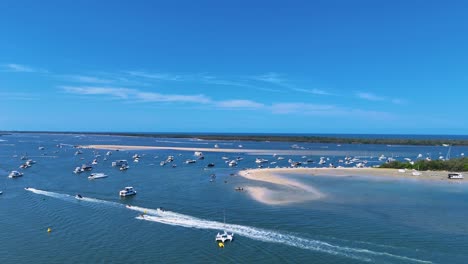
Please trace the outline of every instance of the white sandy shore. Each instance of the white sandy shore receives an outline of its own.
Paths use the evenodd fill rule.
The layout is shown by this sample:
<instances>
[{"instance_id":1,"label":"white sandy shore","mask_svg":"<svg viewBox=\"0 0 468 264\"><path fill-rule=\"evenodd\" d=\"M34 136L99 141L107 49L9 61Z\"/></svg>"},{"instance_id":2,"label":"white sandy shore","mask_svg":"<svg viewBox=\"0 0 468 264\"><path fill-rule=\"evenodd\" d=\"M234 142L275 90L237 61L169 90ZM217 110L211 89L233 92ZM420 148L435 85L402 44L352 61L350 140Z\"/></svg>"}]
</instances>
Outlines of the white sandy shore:
<instances>
[{"instance_id":1,"label":"white sandy shore","mask_svg":"<svg viewBox=\"0 0 468 264\"><path fill-rule=\"evenodd\" d=\"M292 174L308 176L365 176L387 178L404 178L421 180L442 181L447 181L460 182L460 180L449 180L447 177L448 172L444 171L422 171L420 176L413 176L411 171L400 172L396 169L360 168L267 168L263 169L251 169L240 171L239 175L250 180L265 182L277 185L282 188L279 190L270 189L265 187L259 187L251 186L246 188L250 196L255 200L259 202L271 205L282 205L324 198L326 196L318 190L310 186L301 183L292 179L288 179L287 176L280 176L283 174Z\"/></svg>"},{"instance_id":2,"label":"white sandy shore","mask_svg":"<svg viewBox=\"0 0 468 264\"><path fill-rule=\"evenodd\" d=\"M215 152L228 153L244 153L248 154L271 155L275 154L280 155L345 155L343 151L312 150L289 150L259 149L229 148L210 148L188 147L161 146L142 146L120 145L82 145L78 148L91 149L114 150L165 150L188 151Z\"/></svg>"}]
</instances>

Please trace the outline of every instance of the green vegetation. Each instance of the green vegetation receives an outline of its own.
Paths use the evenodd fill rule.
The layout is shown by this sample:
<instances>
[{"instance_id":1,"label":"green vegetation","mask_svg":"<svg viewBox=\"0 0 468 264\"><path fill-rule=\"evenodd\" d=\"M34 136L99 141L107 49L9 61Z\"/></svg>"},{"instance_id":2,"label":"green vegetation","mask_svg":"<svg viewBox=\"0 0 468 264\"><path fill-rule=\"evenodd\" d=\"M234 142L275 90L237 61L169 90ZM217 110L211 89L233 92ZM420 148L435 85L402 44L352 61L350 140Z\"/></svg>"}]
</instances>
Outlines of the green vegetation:
<instances>
[{"instance_id":1,"label":"green vegetation","mask_svg":"<svg viewBox=\"0 0 468 264\"><path fill-rule=\"evenodd\" d=\"M418 160L412 164L408 162L393 161L393 162L381 164L379 168L383 168L406 169L415 169L423 171L429 170L438 171L443 171L441 170L450 171L457 171L455 172L464 171L468 171L468 158L464 157L465 158L460 158L445 160L433 160L429 161L425 160Z\"/></svg>"},{"instance_id":2,"label":"green vegetation","mask_svg":"<svg viewBox=\"0 0 468 264\"><path fill-rule=\"evenodd\" d=\"M207 140L221 140L244 141L266 141L279 142L306 143L321 143L344 144L372 144L395 145L440 145L445 144L463 146L468 146L468 140L456 139L422 139L400 138L396 134L394 138L349 138L341 137L319 136L287 135L270 135L266 134L262 135L256 134L252 135L244 134L224 134L170 133L154 133L110 132L58 132L36 131L4 131L10 133L31 133L54 134L76 134L99 135L130 136L146 137L165 138L191 138Z\"/></svg>"}]
</instances>

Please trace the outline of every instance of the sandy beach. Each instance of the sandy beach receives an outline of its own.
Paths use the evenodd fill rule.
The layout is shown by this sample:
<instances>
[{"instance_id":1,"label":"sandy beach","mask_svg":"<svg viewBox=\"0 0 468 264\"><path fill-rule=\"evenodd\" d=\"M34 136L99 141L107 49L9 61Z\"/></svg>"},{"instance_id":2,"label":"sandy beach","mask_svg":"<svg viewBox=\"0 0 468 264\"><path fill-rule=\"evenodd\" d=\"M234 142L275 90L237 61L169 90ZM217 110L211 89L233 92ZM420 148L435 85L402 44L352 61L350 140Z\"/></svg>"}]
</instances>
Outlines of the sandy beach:
<instances>
[{"instance_id":1,"label":"sandy beach","mask_svg":"<svg viewBox=\"0 0 468 264\"><path fill-rule=\"evenodd\" d=\"M291 149L289 150L259 149L230 148L210 148L188 147L160 146L142 146L120 145L80 145L79 148L90 149L113 150L127 151L131 150L135 151L142 150L165 150L188 151L215 152L232 153L258 154L259 155L271 155L275 154L280 155L344 155L345 152L341 151L315 150L295 150Z\"/></svg>"},{"instance_id":2,"label":"sandy beach","mask_svg":"<svg viewBox=\"0 0 468 264\"><path fill-rule=\"evenodd\" d=\"M420 171L421 175L413 176L411 169L401 172L397 169L359 168L267 168L263 169L250 169L241 171L237 174L249 180L263 182L273 184L279 188L272 188L253 186L247 186L246 189L251 197L255 200L262 203L272 205L282 205L320 199L327 196L312 186L303 184L284 175L285 174L291 175L316 176L330 176L335 177L358 176L363 176L376 177L382 179L402 178L426 181L450 181L456 183L460 183L464 180L451 180L447 178L448 171Z\"/></svg>"}]
</instances>

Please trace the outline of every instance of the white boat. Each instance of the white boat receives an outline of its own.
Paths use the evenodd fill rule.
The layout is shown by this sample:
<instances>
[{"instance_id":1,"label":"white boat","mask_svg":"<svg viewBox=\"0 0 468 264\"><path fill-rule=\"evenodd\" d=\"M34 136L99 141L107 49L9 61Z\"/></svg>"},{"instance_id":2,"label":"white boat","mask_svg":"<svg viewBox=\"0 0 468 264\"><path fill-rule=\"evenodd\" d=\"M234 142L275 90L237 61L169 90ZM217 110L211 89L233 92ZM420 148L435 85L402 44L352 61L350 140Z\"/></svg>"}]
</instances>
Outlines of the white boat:
<instances>
[{"instance_id":1,"label":"white boat","mask_svg":"<svg viewBox=\"0 0 468 264\"><path fill-rule=\"evenodd\" d=\"M105 178L109 176L103 173L93 173L87 178L90 179L96 179Z\"/></svg>"},{"instance_id":2,"label":"white boat","mask_svg":"<svg viewBox=\"0 0 468 264\"><path fill-rule=\"evenodd\" d=\"M92 163L92 165L94 165L98 164L98 163L97 159L94 159Z\"/></svg>"},{"instance_id":3,"label":"white boat","mask_svg":"<svg viewBox=\"0 0 468 264\"><path fill-rule=\"evenodd\" d=\"M121 171L127 170L129 167L128 165L123 165L125 166L122 166L118 169Z\"/></svg>"},{"instance_id":4,"label":"white boat","mask_svg":"<svg viewBox=\"0 0 468 264\"><path fill-rule=\"evenodd\" d=\"M220 145L216 144L215 143L214 148L219 148L219 146Z\"/></svg>"},{"instance_id":5,"label":"white boat","mask_svg":"<svg viewBox=\"0 0 468 264\"><path fill-rule=\"evenodd\" d=\"M21 172L15 171L11 171L9 175L7 176L10 178L14 178L23 176L23 173Z\"/></svg>"},{"instance_id":6,"label":"white boat","mask_svg":"<svg viewBox=\"0 0 468 264\"><path fill-rule=\"evenodd\" d=\"M128 165L128 164L127 160L117 160L113 162L112 161L112 166L115 167L120 167Z\"/></svg>"},{"instance_id":7,"label":"white boat","mask_svg":"<svg viewBox=\"0 0 468 264\"><path fill-rule=\"evenodd\" d=\"M412 174L414 176L420 176L421 174L421 172L417 171L413 171Z\"/></svg>"},{"instance_id":8,"label":"white boat","mask_svg":"<svg viewBox=\"0 0 468 264\"><path fill-rule=\"evenodd\" d=\"M232 241L233 239L234 234L232 233L230 234L225 231L222 233L217 232L219 233L216 236L215 241L219 241L223 243L226 241Z\"/></svg>"},{"instance_id":9,"label":"white boat","mask_svg":"<svg viewBox=\"0 0 468 264\"><path fill-rule=\"evenodd\" d=\"M284 160L284 157L278 157L277 160Z\"/></svg>"},{"instance_id":10,"label":"white boat","mask_svg":"<svg viewBox=\"0 0 468 264\"><path fill-rule=\"evenodd\" d=\"M263 163L269 162L268 161L268 160L261 158L256 158L255 162L258 164Z\"/></svg>"},{"instance_id":11,"label":"white boat","mask_svg":"<svg viewBox=\"0 0 468 264\"><path fill-rule=\"evenodd\" d=\"M73 173L78 174L84 171L80 168L82 167L76 167L73 172Z\"/></svg>"},{"instance_id":12,"label":"white boat","mask_svg":"<svg viewBox=\"0 0 468 264\"><path fill-rule=\"evenodd\" d=\"M237 161L236 160L232 160L227 164L231 167L233 167L238 165Z\"/></svg>"},{"instance_id":13,"label":"white boat","mask_svg":"<svg viewBox=\"0 0 468 264\"><path fill-rule=\"evenodd\" d=\"M45 150L45 147L41 146L37 148L40 150Z\"/></svg>"},{"instance_id":14,"label":"white boat","mask_svg":"<svg viewBox=\"0 0 468 264\"><path fill-rule=\"evenodd\" d=\"M112 153L113 152L109 151L105 154L108 156L112 155Z\"/></svg>"},{"instance_id":15,"label":"white boat","mask_svg":"<svg viewBox=\"0 0 468 264\"><path fill-rule=\"evenodd\" d=\"M464 179L464 176L460 173L449 173L448 175L448 179Z\"/></svg>"},{"instance_id":16,"label":"white boat","mask_svg":"<svg viewBox=\"0 0 468 264\"><path fill-rule=\"evenodd\" d=\"M132 159L138 159L141 157L137 154L134 154L132 157Z\"/></svg>"},{"instance_id":17,"label":"white boat","mask_svg":"<svg viewBox=\"0 0 468 264\"><path fill-rule=\"evenodd\" d=\"M199 157L203 156L203 153L200 151L195 151L194 154L194 156Z\"/></svg>"},{"instance_id":18,"label":"white boat","mask_svg":"<svg viewBox=\"0 0 468 264\"><path fill-rule=\"evenodd\" d=\"M136 191L132 188L134 187L126 187L118 193L122 197L130 196L135 195L136 195Z\"/></svg>"},{"instance_id":19,"label":"white boat","mask_svg":"<svg viewBox=\"0 0 468 264\"><path fill-rule=\"evenodd\" d=\"M190 159L189 159L184 162L187 164L196 163L196 160Z\"/></svg>"}]
</instances>

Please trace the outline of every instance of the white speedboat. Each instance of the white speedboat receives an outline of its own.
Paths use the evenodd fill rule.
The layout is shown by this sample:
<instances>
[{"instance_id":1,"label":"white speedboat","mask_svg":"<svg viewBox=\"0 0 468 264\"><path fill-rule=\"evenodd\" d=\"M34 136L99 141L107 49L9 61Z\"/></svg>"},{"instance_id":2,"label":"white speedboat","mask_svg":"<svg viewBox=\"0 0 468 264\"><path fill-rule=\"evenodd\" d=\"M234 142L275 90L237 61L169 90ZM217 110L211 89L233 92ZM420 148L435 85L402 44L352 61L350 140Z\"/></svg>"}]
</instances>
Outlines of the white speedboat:
<instances>
[{"instance_id":1,"label":"white speedboat","mask_svg":"<svg viewBox=\"0 0 468 264\"><path fill-rule=\"evenodd\" d=\"M135 195L136 195L136 191L132 188L134 187L126 187L118 193L122 197L130 196Z\"/></svg>"},{"instance_id":2,"label":"white speedboat","mask_svg":"<svg viewBox=\"0 0 468 264\"><path fill-rule=\"evenodd\" d=\"M236 160L232 160L227 164L231 167L234 167L238 165L237 161Z\"/></svg>"},{"instance_id":3,"label":"white speedboat","mask_svg":"<svg viewBox=\"0 0 468 264\"><path fill-rule=\"evenodd\" d=\"M195 163L196 161L197 160L189 159L184 162L187 164Z\"/></svg>"},{"instance_id":4,"label":"white speedboat","mask_svg":"<svg viewBox=\"0 0 468 264\"><path fill-rule=\"evenodd\" d=\"M123 165L125 166L121 166L119 169L120 171L124 171L128 169L130 167L127 165Z\"/></svg>"},{"instance_id":5,"label":"white speedboat","mask_svg":"<svg viewBox=\"0 0 468 264\"><path fill-rule=\"evenodd\" d=\"M87 178L90 179L96 179L105 178L109 176L103 173L93 173Z\"/></svg>"},{"instance_id":6,"label":"white speedboat","mask_svg":"<svg viewBox=\"0 0 468 264\"><path fill-rule=\"evenodd\" d=\"M230 234L225 231L222 233L217 232L219 233L216 236L215 241L219 241L224 243L226 241L232 241L233 239L234 234L232 233Z\"/></svg>"},{"instance_id":7,"label":"white speedboat","mask_svg":"<svg viewBox=\"0 0 468 264\"><path fill-rule=\"evenodd\" d=\"M256 158L255 162L258 164L264 163L268 162L268 160L261 158Z\"/></svg>"},{"instance_id":8,"label":"white speedboat","mask_svg":"<svg viewBox=\"0 0 468 264\"><path fill-rule=\"evenodd\" d=\"M448 175L448 179L464 179L464 176L460 173L449 173Z\"/></svg>"},{"instance_id":9,"label":"white speedboat","mask_svg":"<svg viewBox=\"0 0 468 264\"><path fill-rule=\"evenodd\" d=\"M10 178L15 178L23 176L23 173L21 172L15 171L11 171L9 175L7 176Z\"/></svg>"},{"instance_id":10,"label":"white speedboat","mask_svg":"<svg viewBox=\"0 0 468 264\"><path fill-rule=\"evenodd\" d=\"M80 168L82 167L76 167L73 172L76 174L78 174L84 171Z\"/></svg>"}]
</instances>

